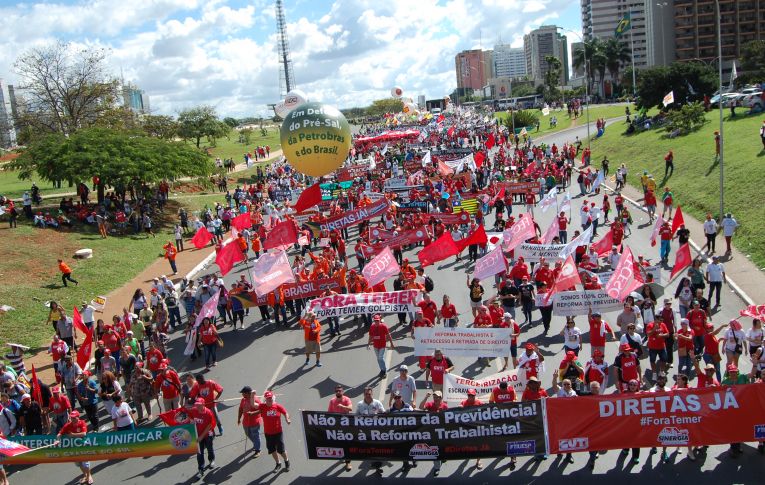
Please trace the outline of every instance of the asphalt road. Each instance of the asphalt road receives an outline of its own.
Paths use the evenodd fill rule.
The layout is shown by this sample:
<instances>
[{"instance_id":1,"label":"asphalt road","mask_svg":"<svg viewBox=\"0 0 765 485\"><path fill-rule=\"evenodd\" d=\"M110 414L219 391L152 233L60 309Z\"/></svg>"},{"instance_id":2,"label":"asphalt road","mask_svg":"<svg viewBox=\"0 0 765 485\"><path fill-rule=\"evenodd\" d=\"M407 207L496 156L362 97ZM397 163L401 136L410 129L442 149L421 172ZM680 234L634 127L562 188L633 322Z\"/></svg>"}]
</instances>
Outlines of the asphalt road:
<instances>
[{"instance_id":1,"label":"asphalt road","mask_svg":"<svg viewBox=\"0 0 765 485\"><path fill-rule=\"evenodd\" d=\"M337 383L344 385L356 406L366 385L375 386L375 394L387 406L386 384L398 373L394 370L403 363L416 368L412 342L406 330L397 325L395 315L386 318L395 340L396 350L386 352L389 374L381 381L373 353L366 349L366 332L349 322L341 322L342 335L338 338L323 337L323 367L304 366L303 333L293 323L290 329L277 329L271 324L259 324L259 310L253 309L247 318L245 330L232 331L229 326L221 333L226 345L218 352L220 363L206 375L224 386L223 398L236 398L242 385L250 385L260 394L269 387L291 414L292 426L285 425L285 439L292 466L291 472L272 473L274 461L264 453L253 460L241 429L236 426L237 400L220 406L225 435L215 438L217 468L208 472L201 483L333 483L363 480L381 481L365 463L355 462L352 472L344 472L341 462L307 461L300 425L299 409L325 409ZM751 446L745 444L743 457L728 459L726 446L711 447L694 462L689 462L684 451L671 454L669 464L660 464L658 456L642 450L641 463L635 467L619 457L619 451L611 451L597 460L595 469L591 471L586 467L587 453L574 454L574 464L567 464L555 455L540 463L528 458L519 458L517 470L509 471L509 459L484 460L484 470L474 468L474 460L451 461L444 464L439 478L432 477L430 464L424 463L404 474L399 463L386 463L383 476L402 479L478 481L482 483L504 482L509 477L523 483L558 483L562 477L594 483L670 482L679 480L683 483L762 483L763 457ZM195 456L182 457L154 457L93 463L96 483L140 483L197 484ZM471 321L465 278L468 267L464 261L455 264L452 259L429 269L427 273L435 280L434 300L440 302L442 294L449 293L464 322ZM528 340L540 344L550 363L542 384L549 386L553 367L562 357L562 337L557 336L566 319L554 316L550 336L542 337L541 320L523 328L522 342ZM76 483L80 473L74 464L47 464L14 471L11 483ZM651 227L646 214L633 209L633 234L627 241L635 253L658 261L658 247L651 248L649 242ZM455 372L468 376L488 375L499 370L500 364L493 360L488 367L478 366L475 359L455 358ZM736 316L743 303L725 286L722 310L713 316L716 325ZM183 340L175 336L170 345L173 362L181 372L201 370L199 360L191 363L182 356ZM546 137L543 141L560 143L587 135L585 127ZM552 220L553 210L545 214L535 209L535 217L544 232ZM578 209L583 198L574 198L572 229L578 226ZM413 375L418 381L418 402L424 395L423 376L415 371ZM612 363L618 347L612 342L607 345L606 359ZM225 278L228 283L246 270L241 264ZM586 331L586 318L578 317L578 326ZM617 314L605 314L604 320L614 323ZM416 261L416 250L406 255ZM589 345L585 342L584 355L589 354ZM515 215L522 210L521 206L514 206ZM678 245L673 244L671 262ZM486 280L487 294L492 293ZM579 188L572 188L573 197Z\"/></svg>"}]
</instances>

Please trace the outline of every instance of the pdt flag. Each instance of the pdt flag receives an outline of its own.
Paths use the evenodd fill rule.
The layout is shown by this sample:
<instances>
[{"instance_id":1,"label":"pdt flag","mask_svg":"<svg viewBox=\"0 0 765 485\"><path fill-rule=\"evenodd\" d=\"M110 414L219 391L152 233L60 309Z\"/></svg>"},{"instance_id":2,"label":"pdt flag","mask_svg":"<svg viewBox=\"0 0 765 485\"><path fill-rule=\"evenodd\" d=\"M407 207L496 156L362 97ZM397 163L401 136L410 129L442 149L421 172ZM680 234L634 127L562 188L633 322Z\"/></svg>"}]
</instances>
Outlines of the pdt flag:
<instances>
[{"instance_id":1,"label":"pdt flag","mask_svg":"<svg viewBox=\"0 0 765 485\"><path fill-rule=\"evenodd\" d=\"M252 274L254 288L257 295L261 296L265 295L286 283L295 283L294 275L285 251L276 251L263 254L254 264Z\"/></svg>"},{"instance_id":2,"label":"pdt flag","mask_svg":"<svg viewBox=\"0 0 765 485\"><path fill-rule=\"evenodd\" d=\"M233 267L238 262L244 261L245 256L236 240L233 240L221 247L216 256L216 263L219 267L223 276L225 276Z\"/></svg>"},{"instance_id":3,"label":"pdt flag","mask_svg":"<svg viewBox=\"0 0 765 485\"><path fill-rule=\"evenodd\" d=\"M418 259L423 267L430 265L454 255L458 254L460 251L457 245L453 239L450 232L447 231L435 241L421 250L418 254Z\"/></svg>"},{"instance_id":4,"label":"pdt flag","mask_svg":"<svg viewBox=\"0 0 765 485\"><path fill-rule=\"evenodd\" d=\"M396 261L389 245L383 250L368 263L364 267L362 274L367 279L370 286L373 286L388 279L389 277L397 275L400 271L400 267Z\"/></svg>"},{"instance_id":5,"label":"pdt flag","mask_svg":"<svg viewBox=\"0 0 765 485\"><path fill-rule=\"evenodd\" d=\"M196 233L191 240L191 241L197 249L202 249L211 241L213 237L206 228L202 225Z\"/></svg>"},{"instance_id":6,"label":"pdt flag","mask_svg":"<svg viewBox=\"0 0 765 485\"><path fill-rule=\"evenodd\" d=\"M481 258L476 262L473 277L474 279L483 280L507 270L507 266L506 259L503 253L501 246L496 246L496 248Z\"/></svg>"},{"instance_id":7,"label":"pdt flag","mask_svg":"<svg viewBox=\"0 0 765 485\"><path fill-rule=\"evenodd\" d=\"M625 247L619 262L610 279L605 289L606 293L613 298L622 301L632 292L642 285L640 279L636 277L635 267L635 259L629 247Z\"/></svg>"}]
</instances>

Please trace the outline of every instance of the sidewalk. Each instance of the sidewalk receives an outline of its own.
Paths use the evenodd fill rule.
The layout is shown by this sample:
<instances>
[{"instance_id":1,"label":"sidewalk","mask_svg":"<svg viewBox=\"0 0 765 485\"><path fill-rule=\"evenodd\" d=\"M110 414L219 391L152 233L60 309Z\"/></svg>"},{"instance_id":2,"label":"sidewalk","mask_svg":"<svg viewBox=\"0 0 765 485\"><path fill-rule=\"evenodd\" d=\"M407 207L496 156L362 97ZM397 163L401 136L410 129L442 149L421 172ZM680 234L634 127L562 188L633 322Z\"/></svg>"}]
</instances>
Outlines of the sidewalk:
<instances>
[{"instance_id":1,"label":"sidewalk","mask_svg":"<svg viewBox=\"0 0 765 485\"><path fill-rule=\"evenodd\" d=\"M757 266L742 252L736 246L736 239L735 234L732 241L733 250L731 256L725 256L725 240L720 234L717 241L717 246L720 250L715 254L720 256L720 260L725 266L726 274L731 287L748 305L765 303L765 272L759 270ZM702 223L685 212L683 212L686 227L691 233L691 246L694 250L693 257L701 257L711 263L711 259L706 252L699 251L705 242L704 233ZM561 136L562 140L555 140L556 142L571 141L577 136L586 142L586 124L536 138L535 142L545 141L556 136ZM627 185L621 192L631 203L642 210L642 193L632 185ZM606 120L607 126L624 119L624 116ZM612 193L614 186L607 181L605 185ZM639 172L633 168L633 174ZM657 213L662 208L657 207ZM635 175L631 178L634 182ZM619 166L615 162L614 167ZM700 245L697 241L703 241Z\"/></svg>"}]
</instances>

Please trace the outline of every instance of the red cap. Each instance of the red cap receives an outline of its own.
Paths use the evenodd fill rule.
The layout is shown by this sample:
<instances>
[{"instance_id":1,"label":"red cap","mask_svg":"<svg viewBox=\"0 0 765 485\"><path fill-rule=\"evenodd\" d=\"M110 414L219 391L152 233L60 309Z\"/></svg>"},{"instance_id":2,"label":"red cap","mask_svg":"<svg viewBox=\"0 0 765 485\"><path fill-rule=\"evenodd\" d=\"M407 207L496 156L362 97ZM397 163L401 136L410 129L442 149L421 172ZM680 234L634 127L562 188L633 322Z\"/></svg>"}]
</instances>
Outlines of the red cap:
<instances>
[{"instance_id":1,"label":"red cap","mask_svg":"<svg viewBox=\"0 0 765 485\"><path fill-rule=\"evenodd\" d=\"M630 345L626 343L624 343L619 346L620 351L631 351L632 349Z\"/></svg>"},{"instance_id":2,"label":"red cap","mask_svg":"<svg viewBox=\"0 0 765 485\"><path fill-rule=\"evenodd\" d=\"M204 399L200 398L197 398L194 402L195 405L204 405L206 404Z\"/></svg>"},{"instance_id":3,"label":"red cap","mask_svg":"<svg viewBox=\"0 0 765 485\"><path fill-rule=\"evenodd\" d=\"M736 365L734 364L729 364L726 369L728 370L726 371L730 373L734 372L738 372L738 369Z\"/></svg>"},{"instance_id":4,"label":"red cap","mask_svg":"<svg viewBox=\"0 0 765 485\"><path fill-rule=\"evenodd\" d=\"M266 391L264 394L264 398L268 399L269 398L273 398L273 392L271 391Z\"/></svg>"},{"instance_id":5,"label":"red cap","mask_svg":"<svg viewBox=\"0 0 765 485\"><path fill-rule=\"evenodd\" d=\"M568 361L575 361L577 358L577 356L575 352L573 351L567 351L566 354L565 359Z\"/></svg>"},{"instance_id":6,"label":"red cap","mask_svg":"<svg viewBox=\"0 0 765 485\"><path fill-rule=\"evenodd\" d=\"M529 342L530 343L526 343L525 348L525 349L530 350L534 350L535 348L534 344Z\"/></svg>"},{"instance_id":7,"label":"red cap","mask_svg":"<svg viewBox=\"0 0 765 485\"><path fill-rule=\"evenodd\" d=\"M467 390L467 395L471 396L475 396L477 393L477 391L475 389L471 388Z\"/></svg>"}]
</instances>

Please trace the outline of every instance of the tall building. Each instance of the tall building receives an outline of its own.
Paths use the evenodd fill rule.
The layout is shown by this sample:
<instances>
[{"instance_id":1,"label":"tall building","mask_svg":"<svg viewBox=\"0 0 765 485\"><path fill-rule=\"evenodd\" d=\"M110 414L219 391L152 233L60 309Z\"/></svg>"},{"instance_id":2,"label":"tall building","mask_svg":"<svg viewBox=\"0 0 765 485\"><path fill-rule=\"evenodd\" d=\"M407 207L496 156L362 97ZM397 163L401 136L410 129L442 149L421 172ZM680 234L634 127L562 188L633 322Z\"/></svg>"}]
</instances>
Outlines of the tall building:
<instances>
[{"instance_id":1,"label":"tall building","mask_svg":"<svg viewBox=\"0 0 765 485\"><path fill-rule=\"evenodd\" d=\"M8 148L16 146L16 133L14 123L14 117L16 113L16 103L13 85L6 85L0 79L0 147L4 148Z\"/></svg>"},{"instance_id":2,"label":"tall building","mask_svg":"<svg viewBox=\"0 0 765 485\"><path fill-rule=\"evenodd\" d=\"M459 52L455 57L455 68L458 91L464 93L468 90L480 90L486 85L489 78L492 77L491 55L486 56L485 52L491 52L476 49Z\"/></svg>"},{"instance_id":3,"label":"tall building","mask_svg":"<svg viewBox=\"0 0 765 485\"><path fill-rule=\"evenodd\" d=\"M605 40L615 36L615 28L628 11L631 19L631 28L619 38L634 54L634 63L636 69L668 64L674 61L673 45L675 32L672 23L671 2L651 0L581 0L581 9L584 40L589 41L595 37Z\"/></svg>"},{"instance_id":4,"label":"tall building","mask_svg":"<svg viewBox=\"0 0 765 485\"><path fill-rule=\"evenodd\" d=\"M717 33L715 0L674 0L674 30L675 34L674 53L677 60L684 61L695 59L714 62L717 58ZM720 4L722 57L724 68L729 69L733 61L741 55L742 46L751 40L765 40L765 0L721 0Z\"/></svg>"},{"instance_id":5,"label":"tall building","mask_svg":"<svg viewBox=\"0 0 765 485\"><path fill-rule=\"evenodd\" d=\"M123 100L123 105L128 108L139 113L148 114L150 110L149 96L142 90L141 90L135 85L129 83L127 84L123 84L122 90Z\"/></svg>"},{"instance_id":6,"label":"tall building","mask_svg":"<svg viewBox=\"0 0 765 485\"><path fill-rule=\"evenodd\" d=\"M525 53L523 48L512 48L510 44L498 44L494 46L493 57L494 77L499 78L514 78L523 77L527 75L526 66L526 60Z\"/></svg>"},{"instance_id":7,"label":"tall building","mask_svg":"<svg viewBox=\"0 0 765 485\"><path fill-rule=\"evenodd\" d=\"M544 60L548 56L553 56L560 60L562 65L560 80L561 85L567 84L569 76L569 63L567 39L565 35L559 34L557 26L547 25L549 26L541 26L524 36L524 50L526 61L526 68L527 74L536 84L540 84L544 81L544 77L549 68L548 63Z\"/></svg>"}]
</instances>

